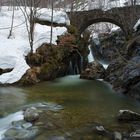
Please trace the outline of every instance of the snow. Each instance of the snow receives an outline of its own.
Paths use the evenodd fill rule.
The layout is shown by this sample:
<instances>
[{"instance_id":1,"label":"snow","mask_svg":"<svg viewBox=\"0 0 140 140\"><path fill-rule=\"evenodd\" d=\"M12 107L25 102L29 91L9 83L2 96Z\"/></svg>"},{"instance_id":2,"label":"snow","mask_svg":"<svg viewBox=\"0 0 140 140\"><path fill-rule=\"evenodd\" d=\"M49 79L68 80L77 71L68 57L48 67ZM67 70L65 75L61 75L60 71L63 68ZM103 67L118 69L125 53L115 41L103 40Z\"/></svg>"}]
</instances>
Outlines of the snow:
<instances>
[{"instance_id":1,"label":"snow","mask_svg":"<svg viewBox=\"0 0 140 140\"><path fill-rule=\"evenodd\" d=\"M116 26L117 27L113 27L110 32L110 35L112 33L120 30L120 27Z\"/></svg>"},{"instance_id":2,"label":"snow","mask_svg":"<svg viewBox=\"0 0 140 140\"><path fill-rule=\"evenodd\" d=\"M100 34L96 33L93 33L92 36L92 40L95 44L99 46L100 44L99 36L98 35Z\"/></svg>"},{"instance_id":3,"label":"snow","mask_svg":"<svg viewBox=\"0 0 140 140\"><path fill-rule=\"evenodd\" d=\"M34 46L34 53L35 51L38 47L39 46L44 42L48 42L49 44L50 40L50 36L51 28L48 26L37 24L35 26L35 31ZM67 29L64 27L54 27L53 30L53 36L52 40L53 44L57 45L55 44L57 44L56 41L58 38L58 36L62 35L67 32Z\"/></svg>"},{"instance_id":4,"label":"snow","mask_svg":"<svg viewBox=\"0 0 140 140\"><path fill-rule=\"evenodd\" d=\"M140 115L136 112L134 112L130 110L119 110L119 114L121 115L126 112L132 114Z\"/></svg>"},{"instance_id":5,"label":"snow","mask_svg":"<svg viewBox=\"0 0 140 140\"><path fill-rule=\"evenodd\" d=\"M55 10L54 9L53 18L53 22L56 23L61 24L70 25L70 21L67 14L63 11ZM45 21L46 20L51 22L51 17L52 11L53 10L44 8L38 11L38 16L36 16L40 19Z\"/></svg>"},{"instance_id":6,"label":"snow","mask_svg":"<svg viewBox=\"0 0 140 140\"><path fill-rule=\"evenodd\" d=\"M140 26L140 18L134 26L134 31L137 31L138 26Z\"/></svg>"},{"instance_id":7,"label":"snow","mask_svg":"<svg viewBox=\"0 0 140 140\"><path fill-rule=\"evenodd\" d=\"M8 11L8 7L2 7L2 11L0 13L0 68L5 69L10 68L14 69L10 72L0 75L0 82L1 84L5 84L10 83L8 84L14 83L21 79L21 78L26 72L30 67L27 64L25 60L25 56L30 52L30 48L28 38L27 27L26 29L25 19L22 12L19 10L15 10L14 29L13 27L12 37L9 38L11 39L7 39L9 32L11 23L12 11ZM38 47L44 42L49 43L50 41L50 33L51 27L43 25L36 24L35 26L34 45L34 53ZM52 43L56 45L57 36L64 34L68 31L65 27L56 27L54 28L53 29L53 36ZM54 16L54 21L56 21L60 23L61 23L65 20L62 18L60 18L60 22L58 16L55 18ZM53 12L56 13L55 15L64 15L64 12L57 11ZM66 22L68 22L67 19Z\"/></svg>"}]
</instances>

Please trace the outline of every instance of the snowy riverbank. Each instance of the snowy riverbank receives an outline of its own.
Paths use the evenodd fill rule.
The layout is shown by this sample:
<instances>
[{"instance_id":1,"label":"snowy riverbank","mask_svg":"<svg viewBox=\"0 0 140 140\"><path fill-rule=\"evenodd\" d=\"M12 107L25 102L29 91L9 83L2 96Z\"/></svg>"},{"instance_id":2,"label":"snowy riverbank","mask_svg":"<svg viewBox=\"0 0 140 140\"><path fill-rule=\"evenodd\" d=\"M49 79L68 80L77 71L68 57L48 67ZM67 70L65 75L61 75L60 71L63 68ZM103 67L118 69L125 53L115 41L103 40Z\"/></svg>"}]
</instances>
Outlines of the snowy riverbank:
<instances>
[{"instance_id":1,"label":"snowy riverbank","mask_svg":"<svg viewBox=\"0 0 140 140\"><path fill-rule=\"evenodd\" d=\"M0 41L0 68L3 69L11 68L14 69L10 72L0 75L0 83L3 84L10 84L18 81L25 73L30 67L27 64L25 60L25 56L30 52L30 49L28 39L28 35L25 22L25 19L20 9L19 10L15 10L14 24L12 35L9 40L8 38L7 40L9 33L11 24L12 16L12 11L8 10L8 7L2 7L2 11L0 13ZM34 52L42 43L46 42L49 43L50 39L50 33L51 27L38 24L35 25L34 46ZM61 11L54 11L54 21L60 23L64 23L68 24L69 22L65 12ZM53 41L52 39L53 44L56 44L57 37L67 32L67 29L64 27L54 27L53 30ZM48 21L51 13L46 11L51 11L48 9L43 9L43 11L39 11L40 13L44 13L45 16L48 17ZM47 20L47 18L44 19Z\"/></svg>"}]
</instances>

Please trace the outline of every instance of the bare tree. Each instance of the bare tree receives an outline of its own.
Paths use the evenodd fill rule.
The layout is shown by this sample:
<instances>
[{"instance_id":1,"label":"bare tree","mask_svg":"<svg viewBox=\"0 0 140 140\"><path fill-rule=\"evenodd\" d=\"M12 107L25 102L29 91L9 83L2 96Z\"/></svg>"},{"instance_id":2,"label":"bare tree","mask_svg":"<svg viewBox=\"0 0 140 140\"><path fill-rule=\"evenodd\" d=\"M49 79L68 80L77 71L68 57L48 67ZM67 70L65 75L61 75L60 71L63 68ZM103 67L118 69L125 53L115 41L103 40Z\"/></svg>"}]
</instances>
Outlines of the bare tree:
<instances>
[{"instance_id":1,"label":"bare tree","mask_svg":"<svg viewBox=\"0 0 140 140\"><path fill-rule=\"evenodd\" d=\"M28 33L28 37L31 50L31 54L33 54L33 47L34 37L34 33L35 19L37 15L37 10L39 10L39 8L38 8L40 4L40 0L21 0L23 1L19 0L15 0L17 1L22 12L25 18L26 24L26 28ZM23 5L23 7L20 6Z\"/></svg>"},{"instance_id":2,"label":"bare tree","mask_svg":"<svg viewBox=\"0 0 140 140\"><path fill-rule=\"evenodd\" d=\"M1 11L3 4L3 0L1 0L0 3L0 11Z\"/></svg>"},{"instance_id":3,"label":"bare tree","mask_svg":"<svg viewBox=\"0 0 140 140\"><path fill-rule=\"evenodd\" d=\"M137 4L137 0L130 0L130 4L133 6Z\"/></svg>"},{"instance_id":4,"label":"bare tree","mask_svg":"<svg viewBox=\"0 0 140 140\"><path fill-rule=\"evenodd\" d=\"M12 35L13 27L14 22L15 10L15 0L12 0L12 6L13 4L12 8L13 6L12 11L13 11L12 14L12 18L10 31L8 36L8 40Z\"/></svg>"},{"instance_id":5,"label":"bare tree","mask_svg":"<svg viewBox=\"0 0 140 140\"><path fill-rule=\"evenodd\" d=\"M50 41L50 45L52 45L52 41L53 33L53 16L54 4L53 0L52 0L51 7L52 10L51 15L51 28Z\"/></svg>"}]
</instances>

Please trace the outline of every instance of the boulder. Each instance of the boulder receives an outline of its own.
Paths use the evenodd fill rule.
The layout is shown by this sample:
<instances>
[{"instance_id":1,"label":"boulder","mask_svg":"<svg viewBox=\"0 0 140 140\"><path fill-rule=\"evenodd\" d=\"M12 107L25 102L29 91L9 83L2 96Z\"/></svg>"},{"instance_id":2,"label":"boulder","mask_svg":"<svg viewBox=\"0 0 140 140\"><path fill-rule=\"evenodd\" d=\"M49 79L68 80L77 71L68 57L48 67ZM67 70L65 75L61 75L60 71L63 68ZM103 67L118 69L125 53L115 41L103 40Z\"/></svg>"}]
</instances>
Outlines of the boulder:
<instances>
[{"instance_id":1,"label":"boulder","mask_svg":"<svg viewBox=\"0 0 140 140\"><path fill-rule=\"evenodd\" d=\"M124 60L119 58L114 61L110 64L105 72L105 79L103 79L109 82L109 83L113 85L113 87L117 92L121 92L126 94L138 100L140 100L140 56L137 56L130 59L131 60L124 61Z\"/></svg>"},{"instance_id":2,"label":"boulder","mask_svg":"<svg viewBox=\"0 0 140 140\"><path fill-rule=\"evenodd\" d=\"M98 63L100 62L95 61L90 63L89 63L86 69L81 73L80 78L83 79L87 79L91 80L98 79L102 79L104 76L105 69L104 68L102 65L103 64Z\"/></svg>"},{"instance_id":3,"label":"boulder","mask_svg":"<svg viewBox=\"0 0 140 140\"><path fill-rule=\"evenodd\" d=\"M116 131L115 133L114 131L114 140L122 140L122 134L121 133Z\"/></svg>"},{"instance_id":4,"label":"boulder","mask_svg":"<svg viewBox=\"0 0 140 140\"><path fill-rule=\"evenodd\" d=\"M140 56L135 56L137 57L133 57L127 64L123 69L123 71L122 78L123 82L121 86L126 90L123 92L130 96L138 100L140 100Z\"/></svg>"},{"instance_id":5,"label":"boulder","mask_svg":"<svg viewBox=\"0 0 140 140\"><path fill-rule=\"evenodd\" d=\"M24 120L28 122L34 122L38 120L39 118L39 110L37 108L33 107L29 108L27 108L24 113Z\"/></svg>"},{"instance_id":6,"label":"boulder","mask_svg":"<svg viewBox=\"0 0 140 140\"><path fill-rule=\"evenodd\" d=\"M140 121L140 114L137 113L129 110L120 110L118 115L117 118L119 121L127 122L136 121Z\"/></svg>"},{"instance_id":7,"label":"boulder","mask_svg":"<svg viewBox=\"0 0 140 140\"><path fill-rule=\"evenodd\" d=\"M134 138L133 139L135 138L140 139L140 129L138 130L134 131L136 132L131 132L130 134L130 138Z\"/></svg>"}]
</instances>

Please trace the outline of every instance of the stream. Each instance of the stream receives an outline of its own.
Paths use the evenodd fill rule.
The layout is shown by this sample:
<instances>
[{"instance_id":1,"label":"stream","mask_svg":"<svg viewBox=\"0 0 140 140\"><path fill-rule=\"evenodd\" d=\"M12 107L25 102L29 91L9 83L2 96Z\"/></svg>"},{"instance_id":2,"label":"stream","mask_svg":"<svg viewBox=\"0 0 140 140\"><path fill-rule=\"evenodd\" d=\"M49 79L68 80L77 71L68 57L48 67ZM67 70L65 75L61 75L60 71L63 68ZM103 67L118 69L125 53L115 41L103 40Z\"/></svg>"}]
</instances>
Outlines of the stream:
<instances>
[{"instance_id":1,"label":"stream","mask_svg":"<svg viewBox=\"0 0 140 140\"><path fill-rule=\"evenodd\" d=\"M29 104L41 102L49 102L56 103L63 106L65 108L61 111L61 115L63 118L64 125L63 126L65 130L83 127L88 123L97 122L105 125L109 128L118 128L119 130L120 125L115 119L120 109L128 109L140 113L140 103L126 96L121 94L117 94L112 90L110 85L102 81L94 80L87 80L79 79L79 75L74 76L68 76L61 78L59 78L53 81L45 82L40 83L30 87L21 87L23 88L15 87L0 87L0 118L1 116L0 123L0 135L2 135L6 130L10 128L10 123L13 121L23 119L22 113L20 110L21 107ZM41 138L39 140L46 140Z\"/></svg>"}]
</instances>

